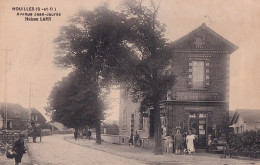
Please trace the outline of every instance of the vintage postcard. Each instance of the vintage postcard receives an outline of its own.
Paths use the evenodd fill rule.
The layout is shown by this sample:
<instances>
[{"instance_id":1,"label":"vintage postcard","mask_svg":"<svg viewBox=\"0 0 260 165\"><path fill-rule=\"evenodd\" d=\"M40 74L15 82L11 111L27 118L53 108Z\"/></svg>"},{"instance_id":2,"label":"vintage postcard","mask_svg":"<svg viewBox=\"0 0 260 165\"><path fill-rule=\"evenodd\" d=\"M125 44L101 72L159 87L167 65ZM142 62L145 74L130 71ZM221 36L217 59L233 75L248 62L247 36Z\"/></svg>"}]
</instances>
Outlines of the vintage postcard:
<instances>
[{"instance_id":1,"label":"vintage postcard","mask_svg":"<svg viewBox=\"0 0 260 165\"><path fill-rule=\"evenodd\" d=\"M255 164L260 164L260 80L259 67L260 55L259 51L260 37L260 1L250 0L122 0L0 0L0 164L23 164L38 165L105 164Z\"/></svg>"}]
</instances>

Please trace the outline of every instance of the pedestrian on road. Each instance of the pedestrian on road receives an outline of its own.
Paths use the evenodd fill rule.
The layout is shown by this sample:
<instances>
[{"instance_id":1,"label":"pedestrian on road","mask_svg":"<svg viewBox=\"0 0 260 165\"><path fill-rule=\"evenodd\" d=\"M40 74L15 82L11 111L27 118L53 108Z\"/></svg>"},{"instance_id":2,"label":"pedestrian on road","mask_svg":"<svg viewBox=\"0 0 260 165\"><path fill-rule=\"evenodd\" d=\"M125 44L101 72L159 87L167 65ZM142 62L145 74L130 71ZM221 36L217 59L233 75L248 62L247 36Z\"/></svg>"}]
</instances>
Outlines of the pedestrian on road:
<instances>
[{"instance_id":1,"label":"pedestrian on road","mask_svg":"<svg viewBox=\"0 0 260 165\"><path fill-rule=\"evenodd\" d=\"M139 144L140 138L138 132L137 134L137 130L134 138L135 144L135 146L139 146Z\"/></svg>"},{"instance_id":2,"label":"pedestrian on road","mask_svg":"<svg viewBox=\"0 0 260 165\"><path fill-rule=\"evenodd\" d=\"M74 135L75 142L77 140L78 136L78 132L79 131L75 130Z\"/></svg>"},{"instance_id":3,"label":"pedestrian on road","mask_svg":"<svg viewBox=\"0 0 260 165\"><path fill-rule=\"evenodd\" d=\"M85 140L87 136L86 131L84 131L83 134L83 140Z\"/></svg>"},{"instance_id":4,"label":"pedestrian on road","mask_svg":"<svg viewBox=\"0 0 260 165\"><path fill-rule=\"evenodd\" d=\"M13 146L12 151L16 152L15 153L15 165L19 165L17 164L21 163L22 158L24 153L26 153L26 149L24 145L24 139L25 135L24 134L20 134L19 137L19 138L16 142L15 140L14 148Z\"/></svg>"},{"instance_id":5,"label":"pedestrian on road","mask_svg":"<svg viewBox=\"0 0 260 165\"><path fill-rule=\"evenodd\" d=\"M31 122L32 129L33 143L36 143L37 129L36 125L34 121Z\"/></svg>"},{"instance_id":6,"label":"pedestrian on road","mask_svg":"<svg viewBox=\"0 0 260 165\"><path fill-rule=\"evenodd\" d=\"M184 140L183 136L180 132L180 129L178 129L174 137L175 145L175 152L176 154L180 154L182 149L183 149L183 144Z\"/></svg>"},{"instance_id":7,"label":"pedestrian on road","mask_svg":"<svg viewBox=\"0 0 260 165\"><path fill-rule=\"evenodd\" d=\"M191 152L195 152L194 143L195 137L194 133L193 135L190 129L189 134L186 138L187 150Z\"/></svg>"},{"instance_id":8,"label":"pedestrian on road","mask_svg":"<svg viewBox=\"0 0 260 165\"><path fill-rule=\"evenodd\" d=\"M133 145L133 140L134 142L133 138L133 134L131 134L129 140L128 141L128 145Z\"/></svg>"},{"instance_id":9,"label":"pedestrian on road","mask_svg":"<svg viewBox=\"0 0 260 165\"><path fill-rule=\"evenodd\" d=\"M88 136L89 141L90 139L92 134L90 129L89 131L88 129L88 134L87 132Z\"/></svg>"}]
</instances>

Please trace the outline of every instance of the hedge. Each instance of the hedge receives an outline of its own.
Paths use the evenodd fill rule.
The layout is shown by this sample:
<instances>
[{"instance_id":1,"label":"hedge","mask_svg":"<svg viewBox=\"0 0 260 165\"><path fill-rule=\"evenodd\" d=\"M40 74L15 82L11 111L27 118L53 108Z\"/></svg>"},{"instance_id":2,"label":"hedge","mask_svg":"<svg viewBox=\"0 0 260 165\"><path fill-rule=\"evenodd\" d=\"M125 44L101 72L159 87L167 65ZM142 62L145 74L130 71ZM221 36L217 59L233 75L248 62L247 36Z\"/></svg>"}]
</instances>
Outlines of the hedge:
<instances>
[{"instance_id":1,"label":"hedge","mask_svg":"<svg viewBox=\"0 0 260 165\"><path fill-rule=\"evenodd\" d=\"M256 131L250 131L239 134L230 133L229 140L229 145L231 154L235 156L242 156L256 158L260 158L260 130Z\"/></svg>"}]
</instances>

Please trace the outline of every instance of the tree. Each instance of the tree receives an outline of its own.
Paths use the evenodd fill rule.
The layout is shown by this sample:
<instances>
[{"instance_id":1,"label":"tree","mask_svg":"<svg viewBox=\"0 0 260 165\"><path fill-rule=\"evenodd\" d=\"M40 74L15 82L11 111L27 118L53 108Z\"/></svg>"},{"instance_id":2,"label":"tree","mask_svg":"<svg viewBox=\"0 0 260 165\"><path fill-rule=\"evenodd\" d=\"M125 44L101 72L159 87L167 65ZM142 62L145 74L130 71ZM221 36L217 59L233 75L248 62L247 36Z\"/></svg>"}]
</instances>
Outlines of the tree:
<instances>
[{"instance_id":1,"label":"tree","mask_svg":"<svg viewBox=\"0 0 260 165\"><path fill-rule=\"evenodd\" d=\"M141 1L129 0L125 0L124 5L125 9L123 11L127 17L127 22L130 27L131 31L131 37L130 42L132 42L136 51L140 58L136 62L134 68L131 72L132 76L131 88L131 92L132 98L136 101L141 99L141 105L140 110L145 111L151 108L151 106L154 111L154 125L155 133L154 131L155 141L155 154L162 154L161 124L160 115L160 100L167 94L167 90L171 88L174 82L175 78L171 73L167 71L167 67L170 66L170 63L173 52L172 48L167 44L164 35L165 28L160 23L157 19L159 5L155 5L155 4L152 0L150 8L144 6Z\"/></svg>"},{"instance_id":2,"label":"tree","mask_svg":"<svg viewBox=\"0 0 260 165\"><path fill-rule=\"evenodd\" d=\"M57 53L55 59L55 63L59 66L67 68L71 68L76 71L85 76L87 76L91 83L98 89L95 92L97 98L103 98L105 94L102 89L106 88L112 83L119 82L122 77L127 70L127 65L131 66L132 57L129 55L131 51L124 42L128 29L125 23L125 18L121 15L106 8L107 7L102 6L91 12L85 11L79 11L70 21L70 25L62 27L60 31L60 35L56 38L55 42L57 46ZM100 128L100 124L102 117L98 115L94 117L96 130L97 143L101 143ZM97 114L102 114L102 107ZM63 114L60 114L62 119Z\"/></svg>"},{"instance_id":3,"label":"tree","mask_svg":"<svg viewBox=\"0 0 260 165\"><path fill-rule=\"evenodd\" d=\"M104 117L104 109L106 108L103 101L97 94L98 94L99 87L89 81L86 76L76 72L72 72L66 77L57 83L54 86L49 97L49 102L48 113L51 114L52 120L59 122L65 125L66 127L78 129L83 128L88 125L88 126L92 126L96 124L97 119L102 120Z\"/></svg>"},{"instance_id":4,"label":"tree","mask_svg":"<svg viewBox=\"0 0 260 165\"><path fill-rule=\"evenodd\" d=\"M151 9L142 5L142 1L129 1L124 2L124 10L120 13L112 11L105 7L100 7L91 12L81 11L75 15L75 17L70 20L71 24L62 28L59 36L56 40L57 46L56 64L65 67L69 67L80 72L85 75L91 75L92 82L102 89L114 83L122 83L126 84L131 88L133 100L141 100L141 111L146 110L152 106L154 110L155 132L155 142L156 140L155 154L162 154L161 128L159 104L161 99L172 85L174 80L174 75L167 74L166 69L169 64L172 53L172 50L166 42L164 35L165 27L157 20L158 6L151 2ZM96 126L100 129L100 124Z\"/></svg>"}]
</instances>

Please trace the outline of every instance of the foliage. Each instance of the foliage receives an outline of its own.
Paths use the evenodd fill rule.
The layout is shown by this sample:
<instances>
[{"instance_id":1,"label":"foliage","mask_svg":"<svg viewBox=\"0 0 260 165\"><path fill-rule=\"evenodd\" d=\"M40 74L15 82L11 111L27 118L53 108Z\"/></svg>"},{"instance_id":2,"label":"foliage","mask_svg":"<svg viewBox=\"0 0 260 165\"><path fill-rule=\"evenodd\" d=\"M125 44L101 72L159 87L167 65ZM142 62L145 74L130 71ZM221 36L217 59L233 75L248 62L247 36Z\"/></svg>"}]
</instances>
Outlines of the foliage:
<instances>
[{"instance_id":1,"label":"foliage","mask_svg":"<svg viewBox=\"0 0 260 165\"><path fill-rule=\"evenodd\" d=\"M155 154L162 154L161 137L161 128L159 102L162 97L172 85L174 80L174 76L167 73L166 69L169 65L170 59L172 54L172 50L168 45L164 36L165 27L156 19L158 13L159 5L155 5L152 0L150 8L144 6L141 1L134 1L126 0L123 4L124 9L120 12L111 11L106 6L102 6L90 12L86 11L79 11L70 21L70 25L61 28L59 37L55 41L57 48L57 55L54 62L61 67L68 67L84 75L88 75L94 85L101 90L96 93L98 97L102 94L101 89L105 88L112 84L122 83L130 89L133 100L137 101L141 101L140 111L146 111L152 104L155 114L155 139L156 141ZM62 112L59 117L53 116L58 119L62 119ZM75 91L69 91L72 95L76 95ZM68 103L66 108L72 109ZM96 127L99 128L100 123L96 123ZM99 135L97 129L97 136Z\"/></svg>"},{"instance_id":2,"label":"foliage","mask_svg":"<svg viewBox=\"0 0 260 165\"><path fill-rule=\"evenodd\" d=\"M61 28L59 37L57 37L55 41L57 48L57 54L55 58L55 62L58 66L65 67L70 67L80 71L83 73L91 73L93 76L93 81L98 81L100 87L108 86L116 81L124 75L127 74L128 67L134 57L130 55L132 53L126 44L125 40L129 31L126 21L122 14L109 10L106 6L102 6L91 12L80 10L70 21L70 25Z\"/></svg>"},{"instance_id":3,"label":"foliage","mask_svg":"<svg viewBox=\"0 0 260 165\"><path fill-rule=\"evenodd\" d=\"M154 110L155 145L155 154L162 154L161 126L160 115L159 102L162 98L172 86L176 77L167 72L167 68L169 67L171 59L173 53L173 49L168 45L164 36L165 26L160 23L157 19L158 9L159 11L159 5L156 5L152 0L150 7L147 7L142 4L142 1L126 0L123 5L125 7L123 11L126 15L127 23L131 30L131 36L129 36L129 41L132 45L132 50L135 51L139 58L135 63L134 67L130 72L132 79L130 86L130 92L134 101L140 101L141 103L140 108L141 112L148 110L152 107Z\"/></svg>"},{"instance_id":4,"label":"foliage","mask_svg":"<svg viewBox=\"0 0 260 165\"><path fill-rule=\"evenodd\" d=\"M92 83L88 78L81 74L77 72L72 72L66 77L61 81L57 83L53 88L51 93L49 97L49 113L51 113L51 117L53 121L61 122L65 126L69 128L82 128L88 125L94 125L97 119L101 120L105 117L103 111L105 107L104 103L98 95L99 91L99 87Z\"/></svg>"},{"instance_id":5,"label":"foliage","mask_svg":"<svg viewBox=\"0 0 260 165\"><path fill-rule=\"evenodd\" d=\"M102 99L105 94L103 89L116 82L120 79L127 79L127 75L123 78L122 77L128 70L128 65L131 66L132 57L130 56L131 50L127 48L124 37L128 30L123 16L115 12L110 10L106 6L102 6L92 11L79 11L70 21L70 25L61 28L59 37L57 37L55 41L57 48L57 54L55 58L55 63L60 66L65 68L69 67L83 75L87 75L89 80L94 87L92 93L95 97L90 96L88 97L95 99L91 101L97 103L93 104L98 106L93 108L100 110L87 122L94 123L90 120L95 120L95 125L97 133L97 143L101 143L100 130L100 122L103 117L102 111L103 111L104 102L102 102ZM63 113L57 114L53 118L62 119ZM81 91L71 91L76 97L76 93ZM83 95L90 94L91 92L81 93ZM76 107L81 111L83 107ZM80 114L77 118L83 117ZM67 104L68 108L71 105ZM82 111L78 114L84 113ZM63 122L67 123L64 119Z\"/></svg>"},{"instance_id":6,"label":"foliage","mask_svg":"<svg viewBox=\"0 0 260 165\"><path fill-rule=\"evenodd\" d=\"M244 156L249 157L260 158L260 130L256 131L249 131L239 134L230 133L229 140L230 149L232 154L233 155Z\"/></svg>"}]
</instances>

